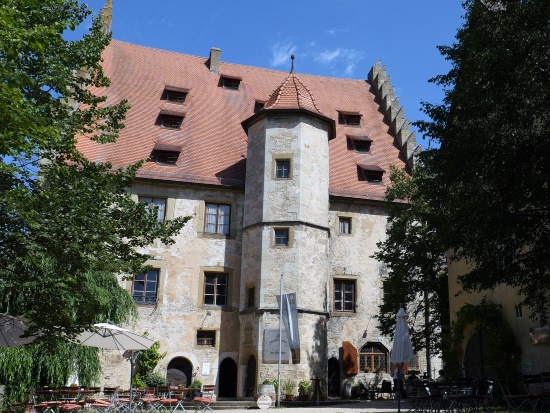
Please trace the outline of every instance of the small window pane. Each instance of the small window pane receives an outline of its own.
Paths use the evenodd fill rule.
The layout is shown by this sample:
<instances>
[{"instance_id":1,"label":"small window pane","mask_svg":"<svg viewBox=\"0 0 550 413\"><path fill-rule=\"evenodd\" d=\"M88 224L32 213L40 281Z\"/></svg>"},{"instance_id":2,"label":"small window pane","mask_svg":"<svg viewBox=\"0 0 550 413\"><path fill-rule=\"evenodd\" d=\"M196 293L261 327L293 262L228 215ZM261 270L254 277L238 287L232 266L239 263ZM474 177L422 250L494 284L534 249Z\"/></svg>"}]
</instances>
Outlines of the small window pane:
<instances>
[{"instance_id":1,"label":"small window pane","mask_svg":"<svg viewBox=\"0 0 550 413\"><path fill-rule=\"evenodd\" d=\"M289 233L288 229L275 229L275 245L282 245L286 246L288 245L288 241Z\"/></svg>"},{"instance_id":2,"label":"small window pane","mask_svg":"<svg viewBox=\"0 0 550 413\"><path fill-rule=\"evenodd\" d=\"M351 312L355 311L355 281L351 280L334 280L334 311L342 311Z\"/></svg>"},{"instance_id":3,"label":"small window pane","mask_svg":"<svg viewBox=\"0 0 550 413\"><path fill-rule=\"evenodd\" d=\"M339 219L339 232L342 234L351 234L351 218L348 218L342 217L340 218Z\"/></svg>"},{"instance_id":4,"label":"small window pane","mask_svg":"<svg viewBox=\"0 0 550 413\"><path fill-rule=\"evenodd\" d=\"M160 198L146 197L140 196L138 201L147 204L147 209L152 213L156 208L157 219L161 222L165 220L166 202L166 198Z\"/></svg>"},{"instance_id":5,"label":"small window pane","mask_svg":"<svg viewBox=\"0 0 550 413\"><path fill-rule=\"evenodd\" d=\"M371 142L369 141L358 140L354 140L354 148L356 152L367 153L371 152L370 151L371 146Z\"/></svg>"},{"instance_id":6,"label":"small window pane","mask_svg":"<svg viewBox=\"0 0 550 413\"><path fill-rule=\"evenodd\" d=\"M207 273L205 274L204 295L204 305L210 305L225 306L227 302L227 274Z\"/></svg>"},{"instance_id":7,"label":"small window pane","mask_svg":"<svg viewBox=\"0 0 550 413\"><path fill-rule=\"evenodd\" d=\"M290 176L290 161L288 160L277 160L276 163L276 177L279 178L289 178Z\"/></svg>"},{"instance_id":8,"label":"small window pane","mask_svg":"<svg viewBox=\"0 0 550 413\"><path fill-rule=\"evenodd\" d=\"M231 210L230 205L214 204L206 203L205 222L205 233L216 233L229 235L230 231L230 220Z\"/></svg>"}]
</instances>

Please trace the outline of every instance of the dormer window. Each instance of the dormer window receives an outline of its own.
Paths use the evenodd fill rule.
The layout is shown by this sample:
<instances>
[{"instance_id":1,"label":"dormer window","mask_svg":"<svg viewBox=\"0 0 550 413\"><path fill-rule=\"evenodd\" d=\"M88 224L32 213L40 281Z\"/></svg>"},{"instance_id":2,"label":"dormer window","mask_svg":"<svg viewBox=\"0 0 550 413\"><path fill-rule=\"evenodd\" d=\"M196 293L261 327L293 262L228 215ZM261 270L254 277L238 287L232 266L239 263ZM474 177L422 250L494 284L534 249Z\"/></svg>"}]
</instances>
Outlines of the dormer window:
<instances>
[{"instance_id":1,"label":"dormer window","mask_svg":"<svg viewBox=\"0 0 550 413\"><path fill-rule=\"evenodd\" d=\"M153 148L152 159L155 162L159 165L175 165L182 150L182 147L183 146L169 143L157 142Z\"/></svg>"},{"instance_id":2,"label":"dormer window","mask_svg":"<svg viewBox=\"0 0 550 413\"><path fill-rule=\"evenodd\" d=\"M221 86L225 89L234 90L238 90L239 88L240 83L242 79L238 77L222 75L220 79Z\"/></svg>"},{"instance_id":3,"label":"dormer window","mask_svg":"<svg viewBox=\"0 0 550 413\"><path fill-rule=\"evenodd\" d=\"M180 129L183 120L183 116L178 116L170 114L162 113L161 112L158 119L158 123L161 127L169 129Z\"/></svg>"},{"instance_id":4,"label":"dormer window","mask_svg":"<svg viewBox=\"0 0 550 413\"><path fill-rule=\"evenodd\" d=\"M361 172L366 183L373 184L382 184L382 178L385 170L376 165L358 164L357 166Z\"/></svg>"},{"instance_id":5,"label":"dormer window","mask_svg":"<svg viewBox=\"0 0 550 413\"><path fill-rule=\"evenodd\" d=\"M371 148L372 140L366 136L353 136L349 135L347 136L351 143L350 148L359 153L370 153Z\"/></svg>"},{"instance_id":6,"label":"dormer window","mask_svg":"<svg viewBox=\"0 0 550 413\"><path fill-rule=\"evenodd\" d=\"M339 123L347 126L358 127L360 126L360 123L362 115L360 113L356 112L349 112L339 111Z\"/></svg>"},{"instance_id":7,"label":"dormer window","mask_svg":"<svg viewBox=\"0 0 550 413\"><path fill-rule=\"evenodd\" d=\"M159 151L155 151L154 158L155 162L160 165L175 165L177 162L180 153L178 152Z\"/></svg>"},{"instance_id":8,"label":"dormer window","mask_svg":"<svg viewBox=\"0 0 550 413\"><path fill-rule=\"evenodd\" d=\"M163 99L171 103L182 104L184 103L187 96L188 91L184 89L172 87L166 87L164 90L163 95L161 99Z\"/></svg>"}]
</instances>

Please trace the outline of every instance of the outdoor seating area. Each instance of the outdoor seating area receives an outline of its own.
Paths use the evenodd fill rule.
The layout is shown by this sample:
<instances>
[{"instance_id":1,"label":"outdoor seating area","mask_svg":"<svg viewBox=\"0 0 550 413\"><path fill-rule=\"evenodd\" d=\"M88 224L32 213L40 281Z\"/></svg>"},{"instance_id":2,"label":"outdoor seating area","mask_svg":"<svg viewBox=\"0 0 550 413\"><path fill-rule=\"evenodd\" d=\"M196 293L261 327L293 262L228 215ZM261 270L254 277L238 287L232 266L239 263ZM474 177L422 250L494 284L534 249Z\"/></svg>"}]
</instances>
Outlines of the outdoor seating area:
<instances>
[{"instance_id":1,"label":"outdoor seating area","mask_svg":"<svg viewBox=\"0 0 550 413\"><path fill-rule=\"evenodd\" d=\"M10 411L15 413L32 411L36 413L63 413L83 411L95 413L121 413L128 412L169 413L179 410L186 412L185 404L193 403L193 412L211 412L210 403L216 386L206 384L202 389L167 386L123 390L118 387L106 387L102 389L98 387L80 387L76 386L56 388L32 388L29 392L29 400L25 402L12 403Z\"/></svg>"},{"instance_id":2,"label":"outdoor seating area","mask_svg":"<svg viewBox=\"0 0 550 413\"><path fill-rule=\"evenodd\" d=\"M407 399L410 404L409 411L430 413L443 411L450 413L460 413L493 412L495 408L493 401L494 381L490 380L463 379L461 380L441 383L433 381L418 380L413 383L406 384L406 391Z\"/></svg>"}]
</instances>

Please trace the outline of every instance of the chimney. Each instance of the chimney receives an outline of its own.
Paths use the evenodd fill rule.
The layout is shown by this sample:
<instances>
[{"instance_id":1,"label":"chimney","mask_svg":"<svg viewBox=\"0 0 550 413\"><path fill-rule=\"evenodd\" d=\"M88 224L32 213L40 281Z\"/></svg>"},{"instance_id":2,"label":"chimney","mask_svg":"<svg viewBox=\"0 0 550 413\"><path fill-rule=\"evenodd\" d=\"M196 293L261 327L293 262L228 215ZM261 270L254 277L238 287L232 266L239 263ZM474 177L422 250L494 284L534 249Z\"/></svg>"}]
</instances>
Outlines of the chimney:
<instances>
[{"instance_id":1,"label":"chimney","mask_svg":"<svg viewBox=\"0 0 550 413\"><path fill-rule=\"evenodd\" d=\"M219 48L211 48L210 54L209 63L210 72L214 74L219 74L219 70L221 51Z\"/></svg>"}]
</instances>

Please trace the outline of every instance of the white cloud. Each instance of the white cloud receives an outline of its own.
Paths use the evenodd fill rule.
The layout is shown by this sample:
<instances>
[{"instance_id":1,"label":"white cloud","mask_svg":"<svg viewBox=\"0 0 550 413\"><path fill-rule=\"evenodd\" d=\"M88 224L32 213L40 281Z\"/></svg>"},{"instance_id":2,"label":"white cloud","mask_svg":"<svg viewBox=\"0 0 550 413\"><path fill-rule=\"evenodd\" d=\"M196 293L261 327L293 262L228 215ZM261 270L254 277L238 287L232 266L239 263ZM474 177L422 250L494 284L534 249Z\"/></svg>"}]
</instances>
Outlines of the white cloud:
<instances>
[{"instance_id":1,"label":"white cloud","mask_svg":"<svg viewBox=\"0 0 550 413\"><path fill-rule=\"evenodd\" d=\"M297 50L297 46L293 45L291 42L285 43L279 42L271 46L272 53L271 66L276 67L285 65L290 66L290 56Z\"/></svg>"},{"instance_id":2,"label":"white cloud","mask_svg":"<svg viewBox=\"0 0 550 413\"><path fill-rule=\"evenodd\" d=\"M338 48L331 50L325 50L317 55L314 60L322 64L335 68L344 66L343 73L344 76L351 76L354 72L358 62L364 58L363 52L353 49Z\"/></svg>"}]
</instances>

